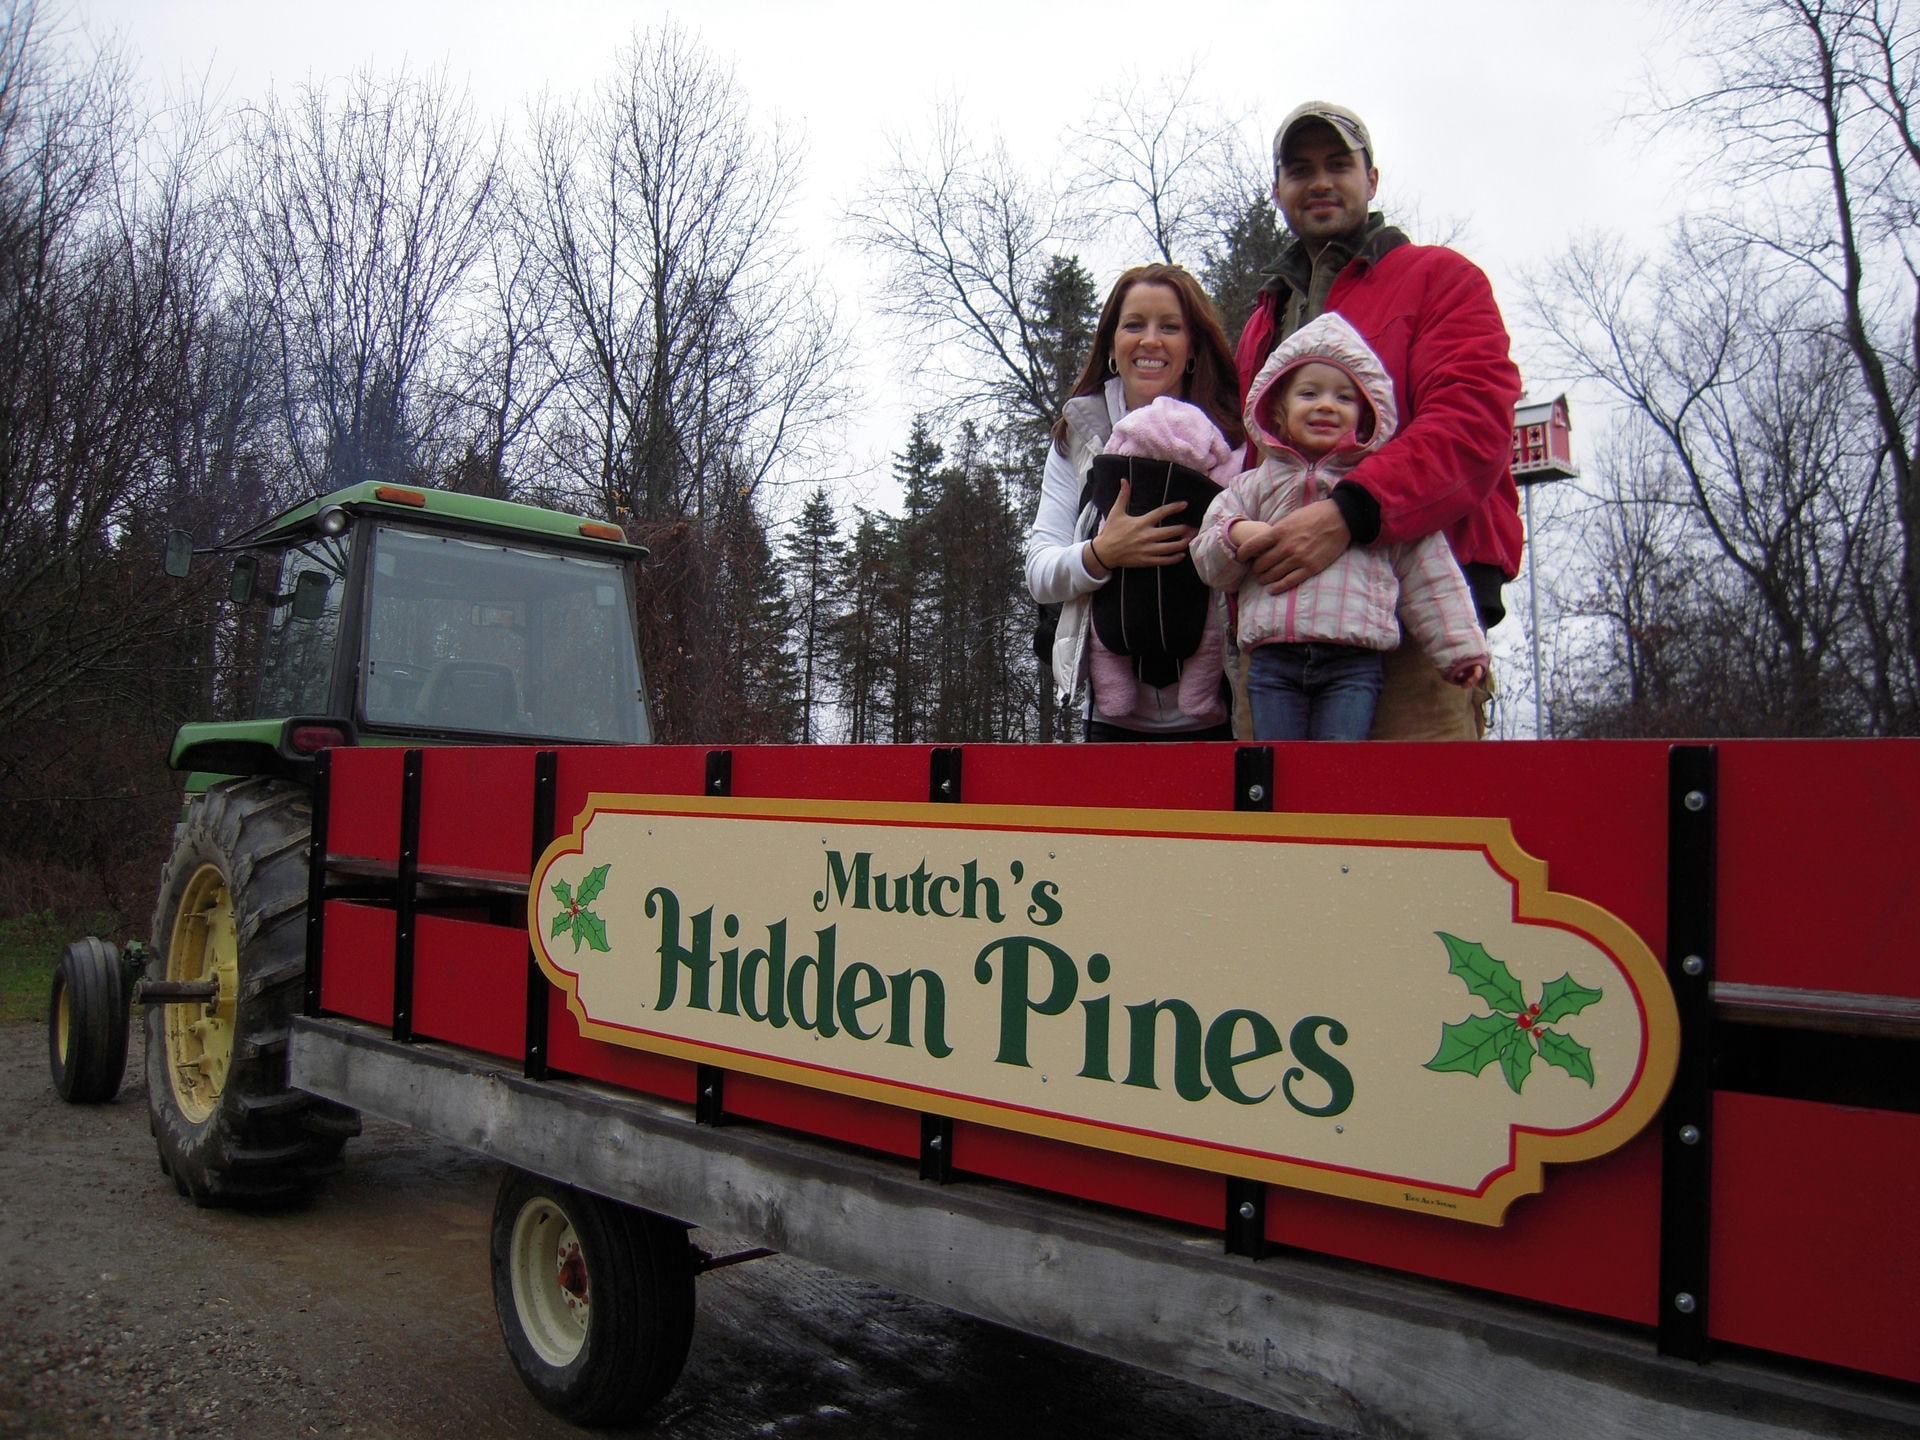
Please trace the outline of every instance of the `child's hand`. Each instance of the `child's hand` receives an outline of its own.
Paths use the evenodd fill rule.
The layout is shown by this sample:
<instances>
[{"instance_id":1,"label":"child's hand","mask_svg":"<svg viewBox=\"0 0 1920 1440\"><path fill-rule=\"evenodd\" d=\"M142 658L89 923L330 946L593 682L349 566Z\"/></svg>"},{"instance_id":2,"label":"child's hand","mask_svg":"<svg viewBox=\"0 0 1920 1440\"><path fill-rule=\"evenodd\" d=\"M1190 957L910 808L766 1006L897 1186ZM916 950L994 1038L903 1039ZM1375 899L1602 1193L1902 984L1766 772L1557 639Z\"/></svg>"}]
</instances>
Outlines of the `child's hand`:
<instances>
[{"instance_id":1,"label":"child's hand","mask_svg":"<svg viewBox=\"0 0 1920 1440\"><path fill-rule=\"evenodd\" d=\"M1456 667L1446 676L1451 684L1465 688L1471 688L1482 684L1486 675L1486 666L1477 662L1470 662Z\"/></svg>"},{"instance_id":2,"label":"child's hand","mask_svg":"<svg viewBox=\"0 0 1920 1440\"><path fill-rule=\"evenodd\" d=\"M1228 528L1227 536L1239 561L1250 564L1273 543L1273 525L1250 519L1240 519L1233 522Z\"/></svg>"}]
</instances>

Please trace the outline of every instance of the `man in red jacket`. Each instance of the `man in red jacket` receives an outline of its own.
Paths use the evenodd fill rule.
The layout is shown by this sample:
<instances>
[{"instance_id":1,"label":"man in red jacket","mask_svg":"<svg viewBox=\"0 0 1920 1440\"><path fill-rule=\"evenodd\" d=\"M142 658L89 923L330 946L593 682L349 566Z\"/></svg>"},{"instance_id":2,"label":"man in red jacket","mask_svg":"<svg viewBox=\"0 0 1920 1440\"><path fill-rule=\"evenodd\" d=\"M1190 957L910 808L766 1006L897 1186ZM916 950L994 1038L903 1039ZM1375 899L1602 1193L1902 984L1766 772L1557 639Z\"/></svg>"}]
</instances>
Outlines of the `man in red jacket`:
<instances>
[{"instance_id":1,"label":"man in red jacket","mask_svg":"<svg viewBox=\"0 0 1920 1440\"><path fill-rule=\"evenodd\" d=\"M1392 380L1404 424L1391 441L1361 463L1324 499L1293 512L1252 555L1255 576L1279 594L1326 568L1349 544L1397 543L1444 531L1467 577L1485 629L1504 617L1500 586L1518 573L1523 534L1510 467L1513 414L1521 390L1504 325L1485 274L1451 248L1415 245L1368 208L1379 183L1369 131L1355 113L1337 105L1312 100L1289 113L1276 133L1273 199L1295 237L1268 278L1239 343L1237 359L1243 395L1276 343L1328 309L1346 317L1379 355ZM1372 734L1375 739L1475 738L1485 731L1486 691L1467 692L1450 685L1410 638L1391 654Z\"/></svg>"}]
</instances>

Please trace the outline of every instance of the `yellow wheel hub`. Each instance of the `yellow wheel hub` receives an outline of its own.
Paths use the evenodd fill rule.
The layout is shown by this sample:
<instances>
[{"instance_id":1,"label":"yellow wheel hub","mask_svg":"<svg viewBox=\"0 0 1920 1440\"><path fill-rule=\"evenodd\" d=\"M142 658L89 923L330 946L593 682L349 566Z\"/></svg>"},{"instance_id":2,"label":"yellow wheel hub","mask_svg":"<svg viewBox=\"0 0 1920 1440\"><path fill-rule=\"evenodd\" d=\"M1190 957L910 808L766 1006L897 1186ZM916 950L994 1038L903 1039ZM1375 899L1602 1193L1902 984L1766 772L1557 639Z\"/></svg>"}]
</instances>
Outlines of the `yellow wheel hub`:
<instances>
[{"instance_id":1,"label":"yellow wheel hub","mask_svg":"<svg viewBox=\"0 0 1920 1440\"><path fill-rule=\"evenodd\" d=\"M238 982L237 951L232 899L224 876L216 865L202 865L188 881L175 917L167 955L166 978L172 981L214 981L219 987L214 999L205 1003L173 1004L166 1007L165 1029L168 1069L176 1101L185 1119L200 1124L213 1114L224 1088L232 1059Z\"/></svg>"},{"instance_id":2,"label":"yellow wheel hub","mask_svg":"<svg viewBox=\"0 0 1920 1440\"><path fill-rule=\"evenodd\" d=\"M64 983L58 987L54 1028L57 1039L57 1052L60 1065L64 1069L69 1062L71 1042L72 1019L68 989Z\"/></svg>"}]
</instances>

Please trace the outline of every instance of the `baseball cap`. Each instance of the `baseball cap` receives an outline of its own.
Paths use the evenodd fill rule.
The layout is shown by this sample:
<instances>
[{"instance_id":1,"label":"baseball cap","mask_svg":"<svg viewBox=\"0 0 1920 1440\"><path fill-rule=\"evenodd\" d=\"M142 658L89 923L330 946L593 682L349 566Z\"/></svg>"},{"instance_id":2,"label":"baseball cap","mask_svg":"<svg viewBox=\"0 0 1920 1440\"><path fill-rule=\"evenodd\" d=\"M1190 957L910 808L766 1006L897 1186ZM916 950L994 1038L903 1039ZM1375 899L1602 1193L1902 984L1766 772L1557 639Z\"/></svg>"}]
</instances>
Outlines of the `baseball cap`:
<instances>
[{"instance_id":1,"label":"baseball cap","mask_svg":"<svg viewBox=\"0 0 1920 1440\"><path fill-rule=\"evenodd\" d=\"M1285 143L1290 133L1304 123L1317 121L1329 125L1350 151L1365 151L1371 164L1376 158L1369 131L1358 115L1348 108L1320 100L1312 100L1299 105L1287 115L1275 132L1273 150L1276 167L1282 162Z\"/></svg>"}]
</instances>

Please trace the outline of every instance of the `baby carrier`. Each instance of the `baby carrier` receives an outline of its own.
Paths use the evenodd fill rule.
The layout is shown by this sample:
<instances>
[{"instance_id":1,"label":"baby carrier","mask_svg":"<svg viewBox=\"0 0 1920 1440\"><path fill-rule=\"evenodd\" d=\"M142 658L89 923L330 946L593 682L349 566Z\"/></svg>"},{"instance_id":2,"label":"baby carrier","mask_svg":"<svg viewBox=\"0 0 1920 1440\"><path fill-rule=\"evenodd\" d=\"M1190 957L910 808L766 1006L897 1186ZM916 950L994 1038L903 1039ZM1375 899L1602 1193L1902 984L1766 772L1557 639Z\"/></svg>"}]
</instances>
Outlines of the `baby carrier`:
<instances>
[{"instance_id":1,"label":"baby carrier","mask_svg":"<svg viewBox=\"0 0 1920 1440\"><path fill-rule=\"evenodd\" d=\"M1198 575L1190 555L1183 553L1174 565L1115 570L1111 580L1091 595L1091 618L1095 633L1109 651L1131 658L1136 677L1156 688L1178 680L1182 663L1200 648L1210 602L1210 591ZM1176 463L1125 455L1104 454L1094 457L1082 497L1082 511L1090 503L1102 519L1110 511L1123 481L1131 482L1130 514L1144 514L1168 503L1183 502L1187 509L1164 519L1163 524L1199 527L1210 503L1222 487L1204 474Z\"/></svg>"}]
</instances>

